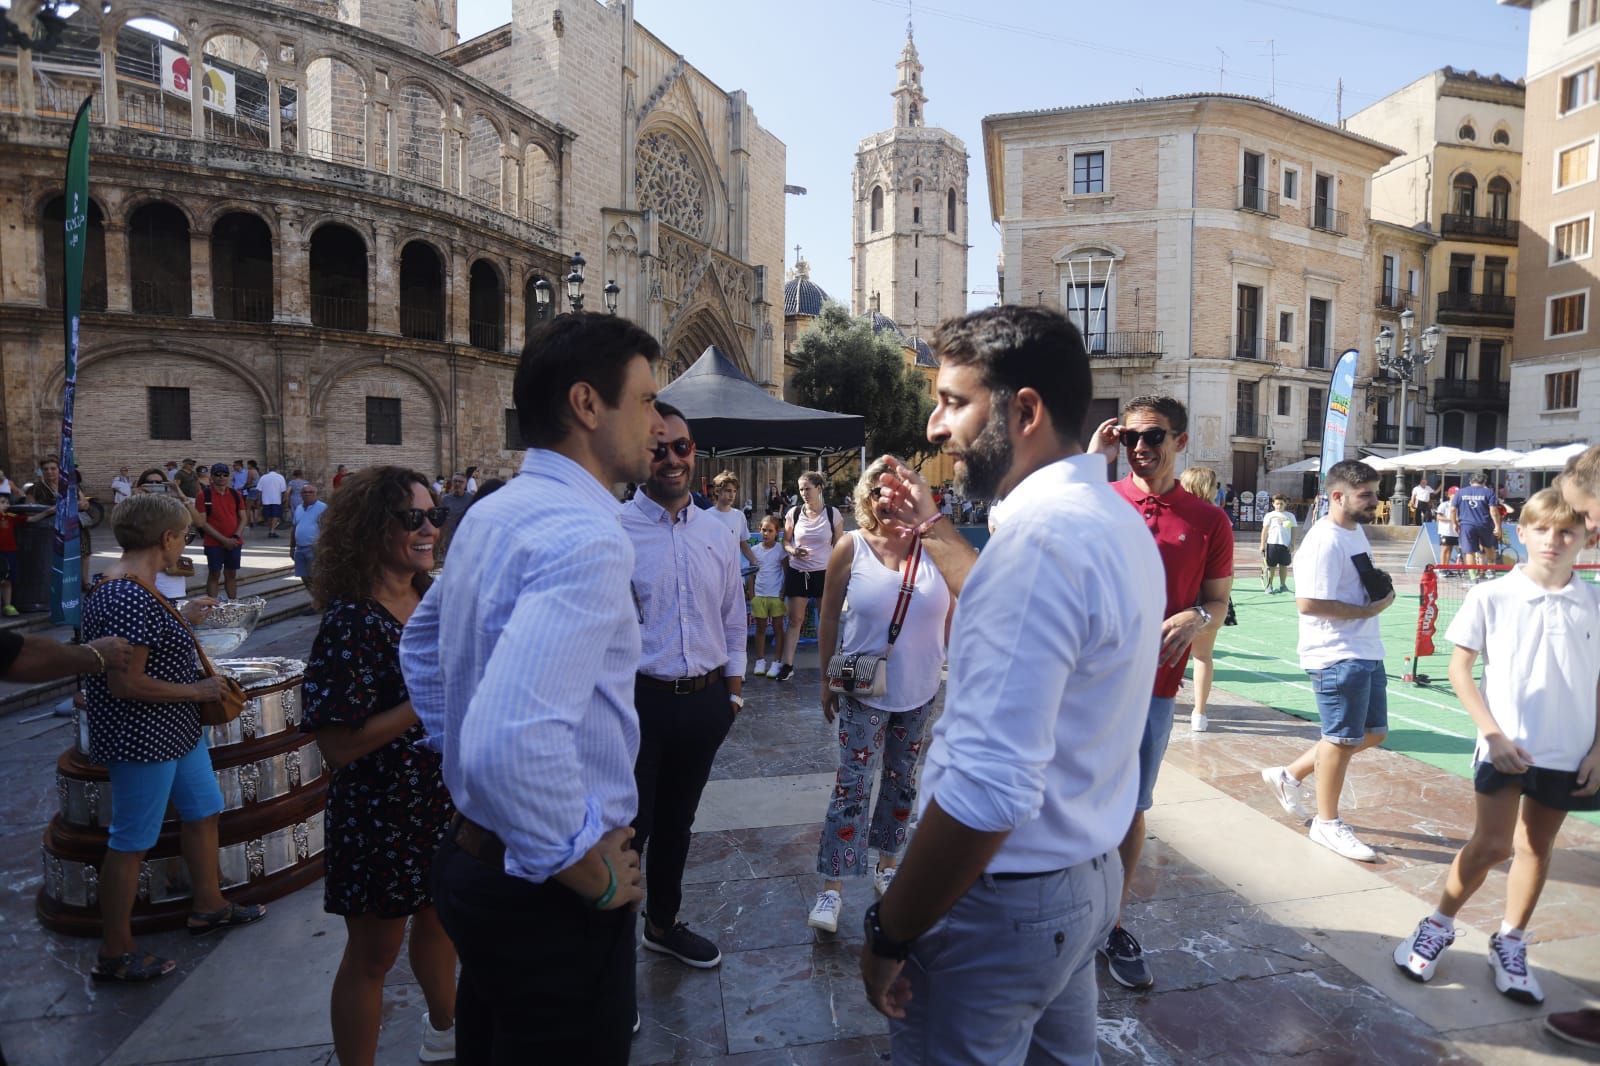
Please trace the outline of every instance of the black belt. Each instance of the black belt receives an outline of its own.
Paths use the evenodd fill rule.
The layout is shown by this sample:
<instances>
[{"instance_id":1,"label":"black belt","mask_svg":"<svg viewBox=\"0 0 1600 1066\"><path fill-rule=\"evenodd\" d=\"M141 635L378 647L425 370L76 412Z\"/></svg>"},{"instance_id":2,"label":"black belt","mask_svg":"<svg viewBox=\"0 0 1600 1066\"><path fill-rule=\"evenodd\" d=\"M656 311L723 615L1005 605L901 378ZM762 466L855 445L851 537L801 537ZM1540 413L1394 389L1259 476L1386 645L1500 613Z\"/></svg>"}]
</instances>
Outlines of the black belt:
<instances>
[{"instance_id":1,"label":"black belt","mask_svg":"<svg viewBox=\"0 0 1600 1066\"><path fill-rule=\"evenodd\" d=\"M505 845L496 834L458 813L454 815L450 825L449 832L453 840L462 851L499 871L504 872Z\"/></svg>"},{"instance_id":2,"label":"black belt","mask_svg":"<svg viewBox=\"0 0 1600 1066\"><path fill-rule=\"evenodd\" d=\"M636 674L636 681L646 687L670 692L676 695L684 695L696 693L703 690L724 677L724 668L720 667L697 677L685 677L674 679L659 679L642 673Z\"/></svg>"}]
</instances>

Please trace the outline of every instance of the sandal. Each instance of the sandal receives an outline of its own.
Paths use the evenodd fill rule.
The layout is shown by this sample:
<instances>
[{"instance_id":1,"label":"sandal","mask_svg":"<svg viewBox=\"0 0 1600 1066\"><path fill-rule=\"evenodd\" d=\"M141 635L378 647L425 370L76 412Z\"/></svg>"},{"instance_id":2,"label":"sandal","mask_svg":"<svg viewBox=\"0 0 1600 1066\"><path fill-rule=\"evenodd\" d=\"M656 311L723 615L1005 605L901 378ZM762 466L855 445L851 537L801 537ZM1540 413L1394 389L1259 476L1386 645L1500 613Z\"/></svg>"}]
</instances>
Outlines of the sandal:
<instances>
[{"instance_id":1,"label":"sandal","mask_svg":"<svg viewBox=\"0 0 1600 1066\"><path fill-rule=\"evenodd\" d=\"M146 953L130 952L116 957L100 956L91 972L92 978L97 981L134 983L147 981L164 976L176 969L177 961Z\"/></svg>"},{"instance_id":2,"label":"sandal","mask_svg":"<svg viewBox=\"0 0 1600 1066\"><path fill-rule=\"evenodd\" d=\"M188 931L194 936L201 936L230 927L246 925L259 920L266 916L266 908L262 905L245 905L230 903L222 909L210 913L190 912L187 924Z\"/></svg>"}]
</instances>

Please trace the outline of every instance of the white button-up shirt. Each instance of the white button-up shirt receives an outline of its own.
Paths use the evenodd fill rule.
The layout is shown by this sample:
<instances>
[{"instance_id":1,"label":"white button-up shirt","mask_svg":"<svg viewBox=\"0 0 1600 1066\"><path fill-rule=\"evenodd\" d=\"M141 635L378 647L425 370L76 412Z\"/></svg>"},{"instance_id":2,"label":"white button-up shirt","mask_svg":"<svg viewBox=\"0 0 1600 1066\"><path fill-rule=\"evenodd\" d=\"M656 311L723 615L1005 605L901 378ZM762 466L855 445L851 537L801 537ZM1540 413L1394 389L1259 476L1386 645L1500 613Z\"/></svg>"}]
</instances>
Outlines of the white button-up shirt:
<instances>
[{"instance_id":1,"label":"white button-up shirt","mask_svg":"<svg viewBox=\"0 0 1600 1066\"><path fill-rule=\"evenodd\" d=\"M632 689L640 649L637 613L629 589L633 550L618 521L616 500L586 469L556 452L530 449L516 478L472 509L454 533L448 565L406 625L399 651L413 705L432 743L443 755L443 777L459 812L497 834L506 845L505 873L539 883L576 862L606 831L630 824L638 808L633 769L640 739Z\"/></svg>"},{"instance_id":2,"label":"white button-up shirt","mask_svg":"<svg viewBox=\"0 0 1600 1066\"><path fill-rule=\"evenodd\" d=\"M970 829L1010 833L990 865L990 872L1036 873L1070 867L1107 852L1122 840L1134 811L1139 776L1137 759L1156 668L1165 596L1162 562L1140 516L1107 485L1104 457L1078 455L1049 464L1026 477L1006 497L1004 518L968 575L954 615L945 706L927 757L921 803L937 800L942 810Z\"/></svg>"},{"instance_id":3,"label":"white button-up shirt","mask_svg":"<svg viewBox=\"0 0 1600 1066\"><path fill-rule=\"evenodd\" d=\"M620 509L622 526L634 546L633 591L638 603L642 643L638 672L660 679L697 677L723 666L729 676L743 677L746 662L747 614L737 546L724 524L689 502L675 518L641 490Z\"/></svg>"}]
</instances>

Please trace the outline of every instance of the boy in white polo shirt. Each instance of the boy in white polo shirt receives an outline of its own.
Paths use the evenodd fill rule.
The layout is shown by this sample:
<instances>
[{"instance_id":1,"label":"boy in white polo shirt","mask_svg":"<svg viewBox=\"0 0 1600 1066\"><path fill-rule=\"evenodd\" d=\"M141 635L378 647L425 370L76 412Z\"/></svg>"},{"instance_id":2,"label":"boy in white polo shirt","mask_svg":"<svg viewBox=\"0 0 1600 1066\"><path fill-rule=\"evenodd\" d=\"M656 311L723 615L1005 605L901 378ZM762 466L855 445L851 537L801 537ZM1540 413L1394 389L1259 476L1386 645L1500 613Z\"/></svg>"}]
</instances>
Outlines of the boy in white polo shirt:
<instances>
[{"instance_id":1,"label":"boy in white polo shirt","mask_svg":"<svg viewBox=\"0 0 1600 1066\"><path fill-rule=\"evenodd\" d=\"M1525 931L1543 886L1556 835L1569 810L1600 810L1600 735L1596 718L1600 695L1600 589L1574 575L1574 562L1587 541L1583 518L1553 489L1544 489L1527 501L1519 530L1530 559L1503 577L1472 588L1445 635L1455 646L1449 670L1452 686L1479 730L1475 757L1476 822L1472 837L1453 861L1438 907L1394 952L1394 961L1406 975L1421 982L1433 978L1440 955L1455 939L1454 917L1494 867L1511 855L1504 922L1490 941L1489 961L1497 990L1515 1001L1537 1006L1544 995L1527 965ZM1485 659L1482 686L1473 683L1472 668L1480 653Z\"/></svg>"}]
</instances>

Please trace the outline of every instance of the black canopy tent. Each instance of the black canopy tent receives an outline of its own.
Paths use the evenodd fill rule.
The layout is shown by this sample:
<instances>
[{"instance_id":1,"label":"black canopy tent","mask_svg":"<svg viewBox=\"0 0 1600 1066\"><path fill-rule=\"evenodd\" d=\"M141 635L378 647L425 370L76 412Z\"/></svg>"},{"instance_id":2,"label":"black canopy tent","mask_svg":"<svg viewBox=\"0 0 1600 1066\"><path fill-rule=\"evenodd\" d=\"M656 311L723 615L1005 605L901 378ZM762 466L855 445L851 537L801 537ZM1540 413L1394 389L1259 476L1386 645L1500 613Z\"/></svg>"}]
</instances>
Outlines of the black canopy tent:
<instances>
[{"instance_id":1,"label":"black canopy tent","mask_svg":"<svg viewBox=\"0 0 1600 1066\"><path fill-rule=\"evenodd\" d=\"M812 455L861 449L865 445L864 418L803 407L774 398L741 372L714 344L685 372L659 392L660 399L681 410L691 426L700 452L709 456L770 457Z\"/></svg>"}]
</instances>

